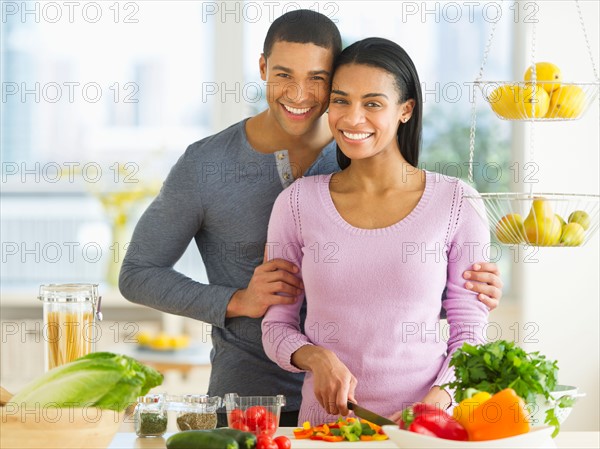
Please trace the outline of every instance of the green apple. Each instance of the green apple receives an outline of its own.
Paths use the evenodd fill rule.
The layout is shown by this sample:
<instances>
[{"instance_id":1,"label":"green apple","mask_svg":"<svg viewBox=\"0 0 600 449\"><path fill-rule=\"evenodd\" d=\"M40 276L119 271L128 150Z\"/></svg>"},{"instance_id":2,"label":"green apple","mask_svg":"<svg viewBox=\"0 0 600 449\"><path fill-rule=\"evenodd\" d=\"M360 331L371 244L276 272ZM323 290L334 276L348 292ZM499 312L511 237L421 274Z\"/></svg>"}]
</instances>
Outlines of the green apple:
<instances>
[{"instance_id":1,"label":"green apple","mask_svg":"<svg viewBox=\"0 0 600 449\"><path fill-rule=\"evenodd\" d=\"M584 230L588 230L588 229L590 225L590 218L588 213L584 211L581 210L577 210L570 214L568 218L568 222L571 223L578 223L582 226Z\"/></svg>"},{"instance_id":2,"label":"green apple","mask_svg":"<svg viewBox=\"0 0 600 449\"><path fill-rule=\"evenodd\" d=\"M566 246L580 246L584 242L585 238L585 231L582 225L578 223L572 222L564 226L560 240L560 243Z\"/></svg>"}]
</instances>

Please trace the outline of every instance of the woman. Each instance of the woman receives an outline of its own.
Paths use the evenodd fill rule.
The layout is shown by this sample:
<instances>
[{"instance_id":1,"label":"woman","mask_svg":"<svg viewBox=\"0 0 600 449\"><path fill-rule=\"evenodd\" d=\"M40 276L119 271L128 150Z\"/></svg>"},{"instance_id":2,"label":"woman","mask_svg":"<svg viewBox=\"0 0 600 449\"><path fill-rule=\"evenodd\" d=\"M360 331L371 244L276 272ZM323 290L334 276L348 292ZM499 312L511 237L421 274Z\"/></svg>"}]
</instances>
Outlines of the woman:
<instances>
[{"instance_id":1,"label":"woman","mask_svg":"<svg viewBox=\"0 0 600 449\"><path fill-rule=\"evenodd\" d=\"M400 46L383 38L368 38L346 48L336 62L329 108L329 125L338 145L338 160L343 170L337 174L300 178L279 196L272 212L267 241L269 258L282 257L298 265L306 293L307 319L302 327L298 316L303 300L292 305L272 306L263 319L263 342L267 355L281 367L292 372L306 371L299 421L319 423L335 420L338 414L347 414L347 400L356 401L365 407L389 416L416 401L434 403L445 409L452 403L451 393L439 387L454 376L448 365L452 352L466 342L481 343L489 309L463 286L462 274L474 261L485 260L484 248L489 242L489 230L464 196L476 192L460 180L417 169L422 127L422 98L419 79L412 60ZM446 311L449 328L448 342L441 336L439 321L442 305ZM446 288L446 300L439 301Z\"/></svg>"}]
</instances>

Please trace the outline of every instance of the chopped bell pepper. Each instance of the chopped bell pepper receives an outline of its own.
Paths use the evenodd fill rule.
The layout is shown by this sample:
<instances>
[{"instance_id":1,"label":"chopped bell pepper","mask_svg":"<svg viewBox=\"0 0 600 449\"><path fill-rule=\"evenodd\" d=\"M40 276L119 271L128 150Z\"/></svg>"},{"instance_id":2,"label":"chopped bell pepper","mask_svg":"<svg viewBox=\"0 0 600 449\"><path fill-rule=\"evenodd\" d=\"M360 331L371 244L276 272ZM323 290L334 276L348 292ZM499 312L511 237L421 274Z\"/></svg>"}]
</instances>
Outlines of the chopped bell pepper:
<instances>
[{"instance_id":1,"label":"chopped bell pepper","mask_svg":"<svg viewBox=\"0 0 600 449\"><path fill-rule=\"evenodd\" d=\"M378 433L382 430L380 426L374 423L365 420L364 422L376 433Z\"/></svg>"},{"instance_id":2,"label":"chopped bell pepper","mask_svg":"<svg viewBox=\"0 0 600 449\"><path fill-rule=\"evenodd\" d=\"M379 433L374 435L373 436L373 440L376 441L380 441L387 440L388 438L388 436L384 433Z\"/></svg>"},{"instance_id":3,"label":"chopped bell pepper","mask_svg":"<svg viewBox=\"0 0 600 449\"><path fill-rule=\"evenodd\" d=\"M524 400L518 396L513 389L507 388L495 394L481 405L473 410L473 420L467 423L466 428L469 435L469 439L475 441L481 441L505 438L526 433L530 430L530 424L528 418L528 412Z\"/></svg>"},{"instance_id":4,"label":"chopped bell pepper","mask_svg":"<svg viewBox=\"0 0 600 449\"><path fill-rule=\"evenodd\" d=\"M313 434L312 429L311 429L298 428L293 431L295 439L308 439Z\"/></svg>"},{"instance_id":5,"label":"chopped bell pepper","mask_svg":"<svg viewBox=\"0 0 600 449\"><path fill-rule=\"evenodd\" d=\"M342 435L349 441L359 441L362 430L362 426L359 420L355 420L349 421L352 419L348 417L349 424L345 426L341 426L340 430Z\"/></svg>"},{"instance_id":6,"label":"chopped bell pepper","mask_svg":"<svg viewBox=\"0 0 600 449\"><path fill-rule=\"evenodd\" d=\"M330 442L349 441L370 441L374 440L379 441L388 439L387 435L383 434L381 427L367 421L351 417L345 418L340 416L338 421L334 423L323 424L318 426L312 427L308 421L303 423L303 427L294 429L294 436L298 439L307 439Z\"/></svg>"},{"instance_id":7,"label":"chopped bell pepper","mask_svg":"<svg viewBox=\"0 0 600 449\"><path fill-rule=\"evenodd\" d=\"M328 434L329 432L329 426L326 424L322 424L324 425L314 427L312 428L313 432L317 433L322 432L320 433Z\"/></svg>"}]
</instances>

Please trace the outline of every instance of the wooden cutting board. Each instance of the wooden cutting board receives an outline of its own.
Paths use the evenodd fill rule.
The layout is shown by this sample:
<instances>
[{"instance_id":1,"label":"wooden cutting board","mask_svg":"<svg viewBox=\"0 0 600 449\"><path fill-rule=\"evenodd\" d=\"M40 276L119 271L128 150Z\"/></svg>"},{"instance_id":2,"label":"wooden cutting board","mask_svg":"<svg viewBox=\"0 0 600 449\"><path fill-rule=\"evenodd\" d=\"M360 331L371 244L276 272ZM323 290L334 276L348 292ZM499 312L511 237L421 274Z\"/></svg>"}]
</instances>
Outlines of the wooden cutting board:
<instances>
[{"instance_id":1,"label":"wooden cutting board","mask_svg":"<svg viewBox=\"0 0 600 449\"><path fill-rule=\"evenodd\" d=\"M0 387L0 406L4 406L12 397L13 395L2 387Z\"/></svg>"},{"instance_id":2,"label":"wooden cutting board","mask_svg":"<svg viewBox=\"0 0 600 449\"><path fill-rule=\"evenodd\" d=\"M283 435L288 436L292 443L292 449L397 449L397 447L391 440L379 441L357 442L335 442L335 443L304 439L298 440L293 437L293 428L288 428L284 427L277 430L276 436ZM110 449L134 448L143 449L162 449L166 448L165 442L172 433L167 433L161 438L137 438L134 432L129 433L117 433L114 439L108 447Z\"/></svg>"}]
</instances>

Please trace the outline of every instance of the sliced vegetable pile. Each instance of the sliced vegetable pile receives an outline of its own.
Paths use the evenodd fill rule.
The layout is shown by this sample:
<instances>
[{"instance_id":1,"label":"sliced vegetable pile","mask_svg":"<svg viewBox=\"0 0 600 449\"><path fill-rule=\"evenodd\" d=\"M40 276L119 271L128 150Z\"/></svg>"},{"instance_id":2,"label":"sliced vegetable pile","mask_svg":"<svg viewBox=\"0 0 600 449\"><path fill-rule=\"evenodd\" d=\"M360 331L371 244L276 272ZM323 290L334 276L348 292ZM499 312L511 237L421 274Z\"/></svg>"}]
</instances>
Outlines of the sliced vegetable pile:
<instances>
[{"instance_id":1,"label":"sliced vegetable pile","mask_svg":"<svg viewBox=\"0 0 600 449\"><path fill-rule=\"evenodd\" d=\"M453 354L450 364L455 370L455 380L443 386L455 389L455 399L459 402L468 397L469 393L474 390L493 394L508 388L513 389L520 398L533 407L536 403L536 396L541 395L547 400L551 400L551 393L557 385L558 366L556 361L549 360L538 352L532 352L528 353L513 342L499 340L485 344L474 346L466 343ZM555 427L554 437L559 432L559 424L554 408L546 411L545 423ZM556 405L560 408L573 406L573 399L565 398Z\"/></svg>"},{"instance_id":2,"label":"sliced vegetable pile","mask_svg":"<svg viewBox=\"0 0 600 449\"><path fill-rule=\"evenodd\" d=\"M151 389L161 384L163 380L162 374L130 357L123 355L106 352L96 352L50 370L27 385L10 400L15 404L35 405L43 407L47 405L58 408L73 407L94 407L122 412L128 405L135 402L137 397L144 395Z\"/></svg>"},{"instance_id":3,"label":"sliced vegetable pile","mask_svg":"<svg viewBox=\"0 0 600 449\"><path fill-rule=\"evenodd\" d=\"M294 435L296 439L303 439L320 440L328 442L353 441L378 441L388 439L387 435L384 434L380 426L365 420L361 420L357 418L349 417L347 418L339 417L338 421L313 427L308 421L304 423L302 428L294 429Z\"/></svg>"}]
</instances>

